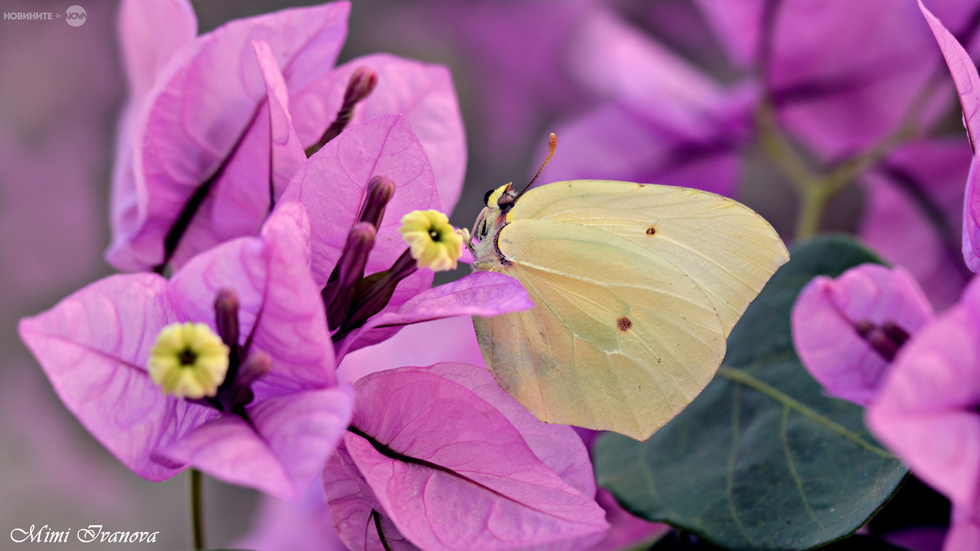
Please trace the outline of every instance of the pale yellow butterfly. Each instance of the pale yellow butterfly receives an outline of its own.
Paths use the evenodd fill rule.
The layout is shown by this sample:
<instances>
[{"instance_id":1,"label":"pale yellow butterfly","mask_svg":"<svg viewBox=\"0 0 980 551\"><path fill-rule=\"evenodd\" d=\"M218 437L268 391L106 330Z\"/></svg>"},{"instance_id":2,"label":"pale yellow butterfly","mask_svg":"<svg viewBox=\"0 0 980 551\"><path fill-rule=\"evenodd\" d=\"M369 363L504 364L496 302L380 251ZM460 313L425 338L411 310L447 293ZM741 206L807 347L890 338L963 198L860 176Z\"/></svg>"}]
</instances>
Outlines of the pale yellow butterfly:
<instances>
[{"instance_id":1,"label":"pale yellow butterfly","mask_svg":"<svg viewBox=\"0 0 980 551\"><path fill-rule=\"evenodd\" d=\"M694 189L613 181L581 180L554 183L519 193L508 184L488 194L486 206L473 228L474 269L500 272L518 279L535 303L533 309L490 318L473 318L485 361L499 385L542 421L613 431L644 441L691 402L710 381L724 357L727 335L752 300L789 255L781 239L767 221L746 206L722 196Z\"/></svg>"}]
</instances>

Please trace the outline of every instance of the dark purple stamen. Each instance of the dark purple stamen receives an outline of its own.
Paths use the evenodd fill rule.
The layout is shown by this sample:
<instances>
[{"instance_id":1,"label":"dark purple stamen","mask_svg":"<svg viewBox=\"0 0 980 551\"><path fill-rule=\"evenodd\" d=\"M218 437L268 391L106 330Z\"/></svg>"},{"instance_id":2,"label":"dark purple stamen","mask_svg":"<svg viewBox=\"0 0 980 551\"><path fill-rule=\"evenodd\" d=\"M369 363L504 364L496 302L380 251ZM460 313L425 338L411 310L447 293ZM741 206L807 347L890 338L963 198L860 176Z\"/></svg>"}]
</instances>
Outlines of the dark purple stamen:
<instances>
[{"instance_id":1,"label":"dark purple stamen","mask_svg":"<svg viewBox=\"0 0 980 551\"><path fill-rule=\"evenodd\" d=\"M236 292L230 289L220 289L215 298L216 325L218 333L225 345L231 348L236 347L239 339L239 322L238 318L239 300Z\"/></svg>"},{"instance_id":2,"label":"dark purple stamen","mask_svg":"<svg viewBox=\"0 0 980 551\"><path fill-rule=\"evenodd\" d=\"M357 221L369 223L376 229L380 227L386 207L393 196L395 189L395 185L393 181L384 176L374 176L370 181L367 188L366 198L359 217Z\"/></svg>"},{"instance_id":3,"label":"dark purple stamen","mask_svg":"<svg viewBox=\"0 0 980 551\"><path fill-rule=\"evenodd\" d=\"M316 143L305 150L307 157L312 156L330 141L340 134L351 120L355 106L368 97L375 88L378 80L377 73L365 67L360 67L355 70L350 79L344 97L342 105L338 111L335 119Z\"/></svg>"},{"instance_id":4,"label":"dark purple stamen","mask_svg":"<svg viewBox=\"0 0 980 551\"><path fill-rule=\"evenodd\" d=\"M230 412L244 416L244 406L251 402L254 396L249 386L271 369L272 359L267 353L257 350L251 350L238 344L241 333L238 313L240 305L237 293L230 289L219 289L214 304L216 329L223 342L229 349L229 364L225 379L219 387L214 397L190 401L209 406L224 412Z\"/></svg>"},{"instance_id":5,"label":"dark purple stamen","mask_svg":"<svg viewBox=\"0 0 980 551\"><path fill-rule=\"evenodd\" d=\"M244 352L238 343L240 333L238 313L239 307L239 301L236 291L229 289L220 289L217 294L214 305L215 309L215 319L217 331L223 342L229 349L229 366L225 380L219 388L219 395L232 384L236 376L238 367L242 361Z\"/></svg>"},{"instance_id":6,"label":"dark purple stamen","mask_svg":"<svg viewBox=\"0 0 980 551\"><path fill-rule=\"evenodd\" d=\"M344 250L330 278L331 279L321 292L326 308L328 323L331 329L337 328L347 316L353 296L355 286L364 276L364 272L369 253L375 243L376 231L372 224L365 222L358 222L351 230Z\"/></svg>"},{"instance_id":7,"label":"dark purple stamen","mask_svg":"<svg viewBox=\"0 0 980 551\"><path fill-rule=\"evenodd\" d=\"M395 262L391 269L371 275L361 280L355 288L354 295L349 315L332 339L336 342L363 324L372 316L380 312L389 302L398 283L413 273L417 270L417 262L411 255L410 250L406 250Z\"/></svg>"},{"instance_id":8,"label":"dark purple stamen","mask_svg":"<svg viewBox=\"0 0 980 551\"><path fill-rule=\"evenodd\" d=\"M233 384L226 392L217 394L223 406L226 411L234 411L251 402L255 395L249 386L271 370L272 364L272 358L267 353L257 350L249 354L238 370L238 375Z\"/></svg>"},{"instance_id":9,"label":"dark purple stamen","mask_svg":"<svg viewBox=\"0 0 980 551\"><path fill-rule=\"evenodd\" d=\"M858 320L854 325L856 332L883 358L889 362L893 361L899 350L910 337L909 333L892 321L888 321L879 326L868 320Z\"/></svg>"}]
</instances>

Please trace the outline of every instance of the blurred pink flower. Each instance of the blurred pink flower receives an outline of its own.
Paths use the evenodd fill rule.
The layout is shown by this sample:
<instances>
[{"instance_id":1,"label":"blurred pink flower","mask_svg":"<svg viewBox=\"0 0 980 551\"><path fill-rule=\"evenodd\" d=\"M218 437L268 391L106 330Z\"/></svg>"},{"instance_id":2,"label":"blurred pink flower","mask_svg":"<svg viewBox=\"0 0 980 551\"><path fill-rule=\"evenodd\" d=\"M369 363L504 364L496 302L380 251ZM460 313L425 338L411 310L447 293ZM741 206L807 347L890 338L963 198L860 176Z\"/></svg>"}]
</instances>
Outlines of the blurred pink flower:
<instances>
[{"instance_id":1,"label":"blurred pink flower","mask_svg":"<svg viewBox=\"0 0 980 551\"><path fill-rule=\"evenodd\" d=\"M566 122L556 129L560 145L548 169L549 180L601 178L692 187L726 195L733 195L741 171L740 148L749 136L756 97L750 86L736 86L726 89L664 47L607 11L592 16L578 27L574 46L570 48L568 63L580 86L604 101L600 106Z\"/></svg>"},{"instance_id":2,"label":"blurred pink flower","mask_svg":"<svg viewBox=\"0 0 980 551\"><path fill-rule=\"evenodd\" d=\"M967 177L970 154L968 145L959 138L935 138L911 142L897 149L872 171L864 176L865 206L857 234L888 262L904 267L918 281L936 309L942 310L957 301L971 274L962 261L960 225L963 207L963 183Z\"/></svg>"},{"instance_id":3,"label":"blurred pink flower","mask_svg":"<svg viewBox=\"0 0 980 551\"><path fill-rule=\"evenodd\" d=\"M902 268L891 269L875 264L865 264L846 271L835 279L824 276L815 277L801 292L793 308L791 318L794 345L803 364L814 378L824 386L830 395L864 405L873 400L895 356L908 339L933 319L932 309L915 280Z\"/></svg>"},{"instance_id":4,"label":"blurred pink flower","mask_svg":"<svg viewBox=\"0 0 980 551\"><path fill-rule=\"evenodd\" d=\"M781 127L825 159L837 159L863 151L899 129L917 102L924 101L926 108L909 122L917 124L933 122L947 103L942 91L919 98L933 78L937 57L930 47L931 38L914 5L883 0L870 0L855 4L847 1L795 0L772 2L765 0L698 0L698 4L736 65L759 72L762 85L774 104ZM964 22L977 4L970 0L943 9Z\"/></svg>"}]
</instances>

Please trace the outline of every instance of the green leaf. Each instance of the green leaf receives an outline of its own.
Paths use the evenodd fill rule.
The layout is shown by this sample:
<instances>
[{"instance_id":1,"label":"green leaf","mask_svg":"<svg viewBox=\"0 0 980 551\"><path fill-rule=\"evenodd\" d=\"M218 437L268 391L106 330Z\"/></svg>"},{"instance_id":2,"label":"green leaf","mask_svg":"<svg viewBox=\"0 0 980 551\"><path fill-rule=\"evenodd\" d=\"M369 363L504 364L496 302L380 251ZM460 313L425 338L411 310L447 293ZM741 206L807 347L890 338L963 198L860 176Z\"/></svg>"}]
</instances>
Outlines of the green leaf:
<instances>
[{"instance_id":1,"label":"green leaf","mask_svg":"<svg viewBox=\"0 0 980 551\"><path fill-rule=\"evenodd\" d=\"M810 377L794 352L789 321L792 306L802 287L816 275L836 276L854 265L881 261L848 237L823 237L803 244L791 251L791 260L777 272L729 336L727 357L714 380L684 411L644 443L611 432L599 438L593 452L598 483L610 490L627 509L648 520L666 522L729 549L806 549L842 538L863 525L893 494L908 471L899 460L877 443L864 427L861 407L825 396L821 386Z\"/></svg>"}]
</instances>

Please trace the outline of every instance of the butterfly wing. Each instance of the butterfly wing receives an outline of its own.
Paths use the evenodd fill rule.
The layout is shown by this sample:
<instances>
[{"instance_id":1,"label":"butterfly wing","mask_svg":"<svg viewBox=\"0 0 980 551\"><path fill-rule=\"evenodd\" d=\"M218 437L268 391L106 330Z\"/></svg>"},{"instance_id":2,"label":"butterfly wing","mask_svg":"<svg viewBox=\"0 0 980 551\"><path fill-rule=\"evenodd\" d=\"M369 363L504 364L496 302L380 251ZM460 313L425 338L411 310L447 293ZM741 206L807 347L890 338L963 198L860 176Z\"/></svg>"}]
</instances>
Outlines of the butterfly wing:
<instances>
[{"instance_id":1,"label":"butterfly wing","mask_svg":"<svg viewBox=\"0 0 980 551\"><path fill-rule=\"evenodd\" d=\"M550 422L616 431L643 440L682 410L708 383L723 358L725 347L724 329L713 305L697 283L671 263L642 246L607 231L575 223L531 219L513 221L502 229L497 242L500 251L512 261L494 268L520 280L537 306L530 310L491 318L473 318L486 362L500 385L540 419Z\"/></svg>"},{"instance_id":2,"label":"butterfly wing","mask_svg":"<svg viewBox=\"0 0 980 551\"><path fill-rule=\"evenodd\" d=\"M581 180L555 183L533 189L523 195L508 215L508 220L530 219L559 221L596 228L624 238L654 253L683 271L703 289L720 317L726 337L751 301L755 298L772 275L789 257L785 245L768 222L746 206L726 197L702 191L678 187L610 181Z\"/></svg>"}]
</instances>

